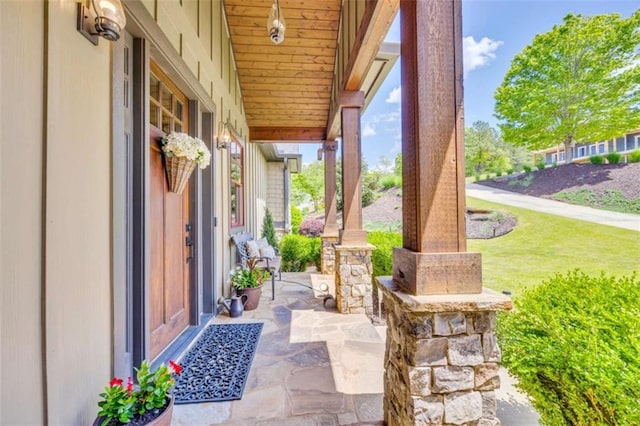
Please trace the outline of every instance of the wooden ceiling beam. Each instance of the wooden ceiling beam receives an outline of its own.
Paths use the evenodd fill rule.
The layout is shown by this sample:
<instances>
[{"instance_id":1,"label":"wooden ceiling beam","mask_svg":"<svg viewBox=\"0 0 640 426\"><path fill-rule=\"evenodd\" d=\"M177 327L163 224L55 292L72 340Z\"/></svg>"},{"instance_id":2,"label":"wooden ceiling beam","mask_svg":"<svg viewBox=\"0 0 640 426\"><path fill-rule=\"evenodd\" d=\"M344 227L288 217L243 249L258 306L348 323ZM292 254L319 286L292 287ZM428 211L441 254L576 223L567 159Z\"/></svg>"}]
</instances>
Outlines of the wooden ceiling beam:
<instances>
[{"instance_id":1,"label":"wooden ceiling beam","mask_svg":"<svg viewBox=\"0 0 640 426\"><path fill-rule=\"evenodd\" d=\"M355 40L343 79L339 84L340 92L347 91L358 91L361 87L367 71L375 59L379 49L392 23L399 8L399 0L372 0L367 3L360 27L357 32ZM327 133L329 139L335 139L340 133L340 107L336 99L331 106L331 111Z\"/></svg>"},{"instance_id":2,"label":"wooden ceiling beam","mask_svg":"<svg viewBox=\"0 0 640 426\"><path fill-rule=\"evenodd\" d=\"M251 142L271 141L286 142L286 141L302 143L307 142L318 143L325 140L326 133L326 127L249 127L249 138Z\"/></svg>"}]
</instances>

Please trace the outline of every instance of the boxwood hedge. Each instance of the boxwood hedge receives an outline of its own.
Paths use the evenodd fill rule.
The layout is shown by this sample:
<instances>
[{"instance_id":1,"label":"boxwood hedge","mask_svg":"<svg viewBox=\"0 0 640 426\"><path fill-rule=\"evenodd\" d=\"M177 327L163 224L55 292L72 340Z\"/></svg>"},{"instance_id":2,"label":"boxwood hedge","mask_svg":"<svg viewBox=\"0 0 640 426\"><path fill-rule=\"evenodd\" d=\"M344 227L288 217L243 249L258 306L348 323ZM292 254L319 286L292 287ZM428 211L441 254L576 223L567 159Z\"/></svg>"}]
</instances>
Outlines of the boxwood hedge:
<instances>
[{"instance_id":1,"label":"boxwood hedge","mask_svg":"<svg viewBox=\"0 0 640 426\"><path fill-rule=\"evenodd\" d=\"M502 314L498 322L499 340L503 350L503 364L519 379L520 387L532 397L534 406L541 415L542 423L550 425L640 425L640 282L636 274L629 277L617 278L603 274L599 276L589 276L577 270L563 275L557 275L527 292L515 301L516 308L513 312Z\"/></svg>"}]
</instances>

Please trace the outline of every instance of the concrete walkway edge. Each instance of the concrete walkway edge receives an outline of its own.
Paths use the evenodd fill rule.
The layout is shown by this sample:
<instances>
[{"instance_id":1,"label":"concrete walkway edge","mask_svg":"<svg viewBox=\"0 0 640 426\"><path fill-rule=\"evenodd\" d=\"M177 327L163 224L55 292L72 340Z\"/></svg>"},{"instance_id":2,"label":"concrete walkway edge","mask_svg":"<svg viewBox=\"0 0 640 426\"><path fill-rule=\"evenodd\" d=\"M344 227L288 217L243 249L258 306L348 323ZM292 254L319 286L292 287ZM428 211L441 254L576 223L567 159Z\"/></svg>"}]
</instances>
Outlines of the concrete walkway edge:
<instances>
[{"instance_id":1,"label":"concrete walkway edge","mask_svg":"<svg viewBox=\"0 0 640 426\"><path fill-rule=\"evenodd\" d=\"M530 196L472 183L466 184L466 196L497 203L565 217L629 230L633 231L640 232L640 215L630 214L596 209L583 206L574 205L544 198Z\"/></svg>"}]
</instances>

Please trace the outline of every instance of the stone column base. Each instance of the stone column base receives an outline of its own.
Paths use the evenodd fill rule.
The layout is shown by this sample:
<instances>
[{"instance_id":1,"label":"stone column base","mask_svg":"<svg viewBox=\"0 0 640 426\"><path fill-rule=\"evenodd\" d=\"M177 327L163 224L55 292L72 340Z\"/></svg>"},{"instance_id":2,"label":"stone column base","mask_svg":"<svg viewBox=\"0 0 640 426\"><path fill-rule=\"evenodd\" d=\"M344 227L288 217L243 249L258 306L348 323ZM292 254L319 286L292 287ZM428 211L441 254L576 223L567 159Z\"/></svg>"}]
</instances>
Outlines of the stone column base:
<instances>
[{"instance_id":1,"label":"stone column base","mask_svg":"<svg viewBox=\"0 0 640 426\"><path fill-rule=\"evenodd\" d=\"M338 235L322 235L321 238L322 245L321 262L321 274L333 275L335 273L335 269L336 257L334 245L338 243Z\"/></svg>"},{"instance_id":2,"label":"stone column base","mask_svg":"<svg viewBox=\"0 0 640 426\"><path fill-rule=\"evenodd\" d=\"M385 420L388 426L413 424L430 425L450 424L501 425L496 415L496 403L495 391L500 385L498 372L501 353L496 340L495 329L496 311L512 309L512 302L508 297L488 289L483 289L482 293L473 295L458 294L417 296L408 294L395 285L390 277L378 277L378 284L382 293L387 312L387 328L384 387L384 406Z\"/></svg>"},{"instance_id":3,"label":"stone column base","mask_svg":"<svg viewBox=\"0 0 640 426\"><path fill-rule=\"evenodd\" d=\"M371 316L373 311L372 306L372 270L371 253L375 248L372 244L354 246L338 245L335 246L336 256L336 268L335 272L336 294L336 302L337 308L340 313L363 313Z\"/></svg>"}]
</instances>

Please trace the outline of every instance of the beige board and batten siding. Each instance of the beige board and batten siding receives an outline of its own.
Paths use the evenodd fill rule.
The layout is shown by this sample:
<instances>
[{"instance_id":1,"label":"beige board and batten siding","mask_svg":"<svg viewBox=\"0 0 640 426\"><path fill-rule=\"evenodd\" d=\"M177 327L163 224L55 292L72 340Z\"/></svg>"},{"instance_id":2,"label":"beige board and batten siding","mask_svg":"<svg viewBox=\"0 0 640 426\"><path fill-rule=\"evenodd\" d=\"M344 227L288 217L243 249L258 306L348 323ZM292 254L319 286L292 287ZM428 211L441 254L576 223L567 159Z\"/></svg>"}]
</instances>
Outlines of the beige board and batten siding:
<instances>
[{"instance_id":1,"label":"beige board and batten siding","mask_svg":"<svg viewBox=\"0 0 640 426\"><path fill-rule=\"evenodd\" d=\"M49 424L90 424L95 416L99 393L111 374L112 355L111 204L111 44L104 41L95 47L76 31L76 2L72 0L46 1L48 16L47 52L46 161L45 303L47 404Z\"/></svg>"},{"instance_id":2,"label":"beige board and batten siding","mask_svg":"<svg viewBox=\"0 0 640 426\"><path fill-rule=\"evenodd\" d=\"M76 31L76 0L52 0L47 2L0 2L2 65L1 155L0 159L2 263L0 267L2 282L0 303L2 323L0 423L57 424L91 424L96 413L98 397L112 374L112 270L111 248L112 242L112 166L111 43L102 40L95 47ZM235 74L221 2L185 0L181 7L178 2L146 1L145 6L216 105L217 133L223 118L228 119L241 134L248 135L239 87ZM246 183L256 186L253 200L246 198L255 214L251 225L256 229L265 197L264 158L254 147L248 147L247 155L255 164ZM228 201L228 161L224 161L226 152L214 150L219 162L218 217L229 219L224 201ZM226 275L229 267L228 222L218 227L217 259L223 257L219 275Z\"/></svg>"},{"instance_id":3,"label":"beige board and batten siding","mask_svg":"<svg viewBox=\"0 0 640 426\"><path fill-rule=\"evenodd\" d=\"M44 424L42 337L42 266L43 150L43 79L44 7L42 2L0 1L0 171L0 362L0 424Z\"/></svg>"}]
</instances>

